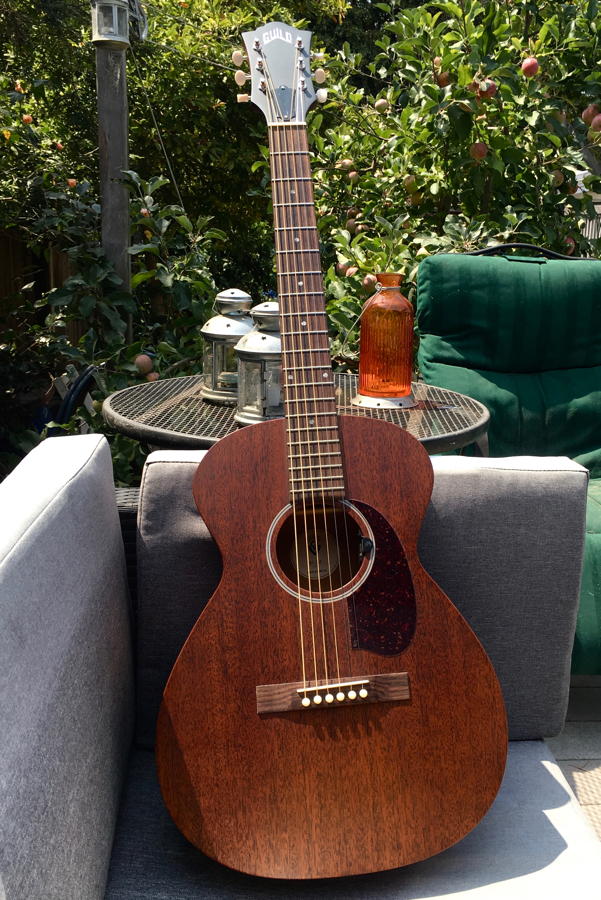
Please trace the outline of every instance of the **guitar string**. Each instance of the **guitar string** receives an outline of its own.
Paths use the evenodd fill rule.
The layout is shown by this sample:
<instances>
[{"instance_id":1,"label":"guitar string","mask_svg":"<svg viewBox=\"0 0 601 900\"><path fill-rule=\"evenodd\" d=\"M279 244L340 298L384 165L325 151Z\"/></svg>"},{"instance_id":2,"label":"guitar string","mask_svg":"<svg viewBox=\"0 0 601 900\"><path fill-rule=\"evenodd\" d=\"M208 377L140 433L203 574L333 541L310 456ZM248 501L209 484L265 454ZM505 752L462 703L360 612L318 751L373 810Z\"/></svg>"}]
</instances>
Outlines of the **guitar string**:
<instances>
[{"instance_id":1,"label":"guitar string","mask_svg":"<svg viewBox=\"0 0 601 900\"><path fill-rule=\"evenodd\" d=\"M315 680L316 687L319 680L319 672L313 590L311 580L311 558L309 542L309 520L307 512L307 491L305 487L305 472L302 465L298 470L300 474L300 506L302 510L305 544L305 562L307 586L307 592L309 600ZM278 266L278 270L286 280L290 281L287 292L291 298L288 315L291 326L288 330L290 339L289 345L291 361L295 363L295 357L303 356L300 352L301 347L296 347L297 341L300 345L300 337L293 316L297 315L294 302L298 295L298 290L289 290L292 286L292 276L286 273L283 264ZM297 224L293 206L290 201L281 203L279 197L280 191L275 182L274 187L274 202L282 213L283 219L293 225ZM294 419L300 436L300 424L304 416L308 427L309 422L306 412L301 408L306 403L298 403L298 409L290 410L291 405L287 404L287 417L289 425L289 440L290 438L290 427L294 428ZM286 152L282 154L283 148L281 138L286 136L287 129L277 128L272 129L278 151L278 159L289 165L290 158ZM293 509L297 506L294 493L295 474L293 466L289 466L291 494ZM305 400L306 398L299 395L301 384L296 378L297 366L293 365L292 369L294 378L293 385L296 392L296 400ZM287 252L294 248L288 244L289 235L294 240L291 233L285 231L284 236L284 242ZM301 569L297 567L297 575L300 590ZM284 166L280 171L284 175Z\"/></svg>"},{"instance_id":2,"label":"guitar string","mask_svg":"<svg viewBox=\"0 0 601 900\"><path fill-rule=\"evenodd\" d=\"M298 590L297 605L298 603L299 632L303 687L304 691L303 698L307 695L307 680L305 650L305 638L303 620L303 602L300 581L297 586ZM266 92L272 118L274 122L276 113L274 100L275 96L273 82L264 58L264 72L266 80ZM292 497L292 515L294 534L294 544L296 571L300 572L299 538L298 531L298 523L294 501ZM310 614L314 664L316 659L315 646L315 639L312 604L310 606L311 616ZM271 167L274 172L278 157L272 154ZM273 197L274 221L277 226L277 207ZM268 134L272 145L271 138L276 136L269 127ZM276 255L277 251L278 232L276 232ZM281 317L282 322L284 314L280 305ZM315 668L315 679L317 673ZM288 232L284 232L285 237Z\"/></svg>"},{"instance_id":3,"label":"guitar string","mask_svg":"<svg viewBox=\"0 0 601 900\"><path fill-rule=\"evenodd\" d=\"M324 465L322 456L321 445L317 443L317 455L319 474L320 492L322 504L323 524L330 595L334 596L333 563L329 536ZM302 194L308 200L313 200L313 196L309 158L307 146L305 156L292 156L296 177L299 178L298 168L300 164L300 179L299 184L307 184L306 193ZM336 616L336 601L332 600L330 604L331 617L332 621L331 626L334 648L334 655L337 681L340 686L341 679ZM338 533L336 500L334 488L334 479L330 478L329 482L331 515L334 533L335 545L340 566L342 561L339 544ZM332 378L330 382L330 406L335 417L336 413L333 397L334 384ZM299 133L302 139L306 134L306 128L301 124ZM295 144L294 135L292 131L293 145L297 149L302 145L300 141ZM311 249L317 253L319 261L319 245ZM313 364L312 342L310 342L311 353L310 358ZM316 222L314 234L317 239ZM317 397L317 391L312 391L313 395ZM325 321L325 308L322 313Z\"/></svg>"},{"instance_id":4,"label":"guitar string","mask_svg":"<svg viewBox=\"0 0 601 900\"><path fill-rule=\"evenodd\" d=\"M323 530L326 552L327 576L332 587L329 547L325 509L325 489L319 444L318 449L318 474L316 478L310 467L308 476L309 486L310 508L313 526L316 579L318 586L317 594L319 605L321 634L324 657L324 676L327 684L329 680L329 666L322 581L322 565L320 548L318 500L314 484L318 482L321 488L319 492L322 501L323 513ZM292 125L284 130L284 138L289 166L289 175L294 188L289 191L290 198L302 196L307 204L310 200L309 190L300 192L298 189L302 183L299 178L298 167L299 161L302 168L305 157L299 160L296 156L291 156L290 151L295 144L295 132L291 129L300 127ZM315 419L311 410L311 397L306 388L306 368L303 372L304 399L303 404L308 426L313 424ZM299 345L302 339L302 331L308 319L303 318L303 312L297 304L298 327L293 330L298 333ZM308 348L310 364L314 364L313 341L308 334ZM311 437L307 433L307 456L312 459ZM307 222L311 217L311 209L307 207ZM295 265L295 269L304 267ZM312 392L313 399L317 393ZM299 288L302 282L297 282Z\"/></svg>"}]
</instances>

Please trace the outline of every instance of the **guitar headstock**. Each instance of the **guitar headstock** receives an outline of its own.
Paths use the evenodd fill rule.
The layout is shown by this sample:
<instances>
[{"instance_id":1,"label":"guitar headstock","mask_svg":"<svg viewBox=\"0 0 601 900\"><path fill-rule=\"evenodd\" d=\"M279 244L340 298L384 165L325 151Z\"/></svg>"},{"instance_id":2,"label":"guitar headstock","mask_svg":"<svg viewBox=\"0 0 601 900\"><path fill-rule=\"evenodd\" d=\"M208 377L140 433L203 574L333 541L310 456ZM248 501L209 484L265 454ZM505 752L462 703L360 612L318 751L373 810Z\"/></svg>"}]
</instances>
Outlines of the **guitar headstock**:
<instances>
[{"instance_id":1,"label":"guitar headstock","mask_svg":"<svg viewBox=\"0 0 601 900\"><path fill-rule=\"evenodd\" d=\"M251 75L240 71L236 73L236 83L242 85L249 77L252 82L251 95L240 95L239 100L250 99L262 110L269 124L305 123L305 113L315 101L321 102L325 101L325 90L315 90L313 84L314 77L319 84L325 75L322 69L318 69L313 77L310 68L311 55L310 50L311 32L300 30L280 22L271 22L253 31L242 33ZM236 51L231 58L240 65L244 57L240 51Z\"/></svg>"}]
</instances>

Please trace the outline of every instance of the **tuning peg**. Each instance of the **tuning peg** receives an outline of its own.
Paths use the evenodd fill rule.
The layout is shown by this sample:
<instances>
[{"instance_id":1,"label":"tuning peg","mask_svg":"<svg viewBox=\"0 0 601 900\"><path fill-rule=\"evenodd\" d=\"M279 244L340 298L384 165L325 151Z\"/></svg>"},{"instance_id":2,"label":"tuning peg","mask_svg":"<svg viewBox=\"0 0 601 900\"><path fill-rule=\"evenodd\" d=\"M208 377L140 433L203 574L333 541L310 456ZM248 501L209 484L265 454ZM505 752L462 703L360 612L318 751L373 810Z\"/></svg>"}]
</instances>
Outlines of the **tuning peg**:
<instances>
[{"instance_id":1,"label":"tuning peg","mask_svg":"<svg viewBox=\"0 0 601 900\"><path fill-rule=\"evenodd\" d=\"M235 72L234 79L237 85L241 87L252 77L243 71L244 70L239 69Z\"/></svg>"},{"instance_id":2,"label":"tuning peg","mask_svg":"<svg viewBox=\"0 0 601 900\"><path fill-rule=\"evenodd\" d=\"M328 94L327 89L321 89L317 90L316 94L316 98L317 102L321 104L326 102Z\"/></svg>"},{"instance_id":3,"label":"tuning peg","mask_svg":"<svg viewBox=\"0 0 601 900\"><path fill-rule=\"evenodd\" d=\"M326 80L327 76L327 72L321 67L316 69L313 76L314 81L319 84L323 84Z\"/></svg>"},{"instance_id":4,"label":"tuning peg","mask_svg":"<svg viewBox=\"0 0 601 900\"><path fill-rule=\"evenodd\" d=\"M246 58L246 55L240 50L234 50L231 55L232 62L237 66L241 66Z\"/></svg>"},{"instance_id":5,"label":"tuning peg","mask_svg":"<svg viewBox=\"0 0 601 900\"><path fill-rule=\"evenodd\" d=\"M237 97L237 101L238 103L242 103L249 102L251 98L249 94L238 94Z\"/></svg>"},{"instance_id":6,"label":"tuning peg","mask_svg":"<svg viewBox=\"0 0 601 900\"><path fill-rule=\"evenodd\" d=\"M325 58L325 53L323 52L312 52L311 54L311 58L317 60L324 60Z\"/></svg>"}]
</instances>

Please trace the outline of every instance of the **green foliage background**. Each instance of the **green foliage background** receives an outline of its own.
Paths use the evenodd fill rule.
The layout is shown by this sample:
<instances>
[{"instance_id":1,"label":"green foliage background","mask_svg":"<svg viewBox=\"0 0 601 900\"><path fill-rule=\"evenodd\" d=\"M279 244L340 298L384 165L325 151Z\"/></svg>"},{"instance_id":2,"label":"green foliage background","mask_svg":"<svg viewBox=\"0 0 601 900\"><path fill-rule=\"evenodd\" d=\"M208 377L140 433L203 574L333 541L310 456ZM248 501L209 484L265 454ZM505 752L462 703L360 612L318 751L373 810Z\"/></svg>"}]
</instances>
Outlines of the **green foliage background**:
<instances>
[{"instance_id":1,"label":"green foliage background","mask_svg":"<svg viewBox=\"0 0 601 900\"><path fill-rule=\"evenodd\" d=\"M504 240L528 241L565 252L596 253L581 234L582 220L593 212L590 197L576 192L576 170L599 171L599 137L579 118L584 106L601 101L600 9L597 0L514 0L368 3L331 0L262 3L213 0L153 0L145 5L150 27L147 41L133 40L128 56L131 164L133 296L125 295L98 247L97 144L95 109L95 66L88 5L82 0L0 0L0 41L4 57L0 85L0 227L24 238L39 254L57 248L69 252L74 271L63 287L49 294L34 282L1 332L0 347L6 446L14 450L15 434L24 433L23 446L35 439L26 415L19 415L19 384L47 382L69 360L102 364L108 391L139 378L132 361L138 351L149 350L161 375L193 371L200 354L197 326L206 318L216 289L239 285L256 297L275 286L265 122L257 109L236 104L231 51L241 45L240 33L275 19L313 29L313 49L326 51L329 100L308 117L334 358L341 365L354 365L358 353L353 322L371 288L365 277L388 268L403 272L410 289L420 259L429 253L464 250ZM81 341L68 340L66 326L73 318L86 322ZM538 58L540 70L533 78L521 74L521 61L532 54ZM474 159L469 149L477 142L487 145L484 159ZM134 342L126 343L127 316L134 318ZM586 186L598 190L601 180L592 173Z\"/></svg>"}]
</instances>

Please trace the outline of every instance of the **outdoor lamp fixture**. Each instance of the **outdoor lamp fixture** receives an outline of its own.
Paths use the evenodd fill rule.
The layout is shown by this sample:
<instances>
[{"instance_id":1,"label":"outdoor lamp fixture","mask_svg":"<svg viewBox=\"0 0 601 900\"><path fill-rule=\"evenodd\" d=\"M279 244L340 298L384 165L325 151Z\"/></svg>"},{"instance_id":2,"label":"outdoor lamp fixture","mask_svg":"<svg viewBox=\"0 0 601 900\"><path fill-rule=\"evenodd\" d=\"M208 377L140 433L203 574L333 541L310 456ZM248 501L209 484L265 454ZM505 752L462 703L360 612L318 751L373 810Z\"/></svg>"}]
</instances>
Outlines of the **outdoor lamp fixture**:
<instances>
[{"instance_id":1,"label":"outdoor lamp fixture","mask_svg":"<svg viewBox=\"0 0 601 900\"><path fill-rule=\"evenodd\" d=\"M92 18L92 41L97 44L110 46L116 49L125 49L130 46L129 35L129 7L128 0L92 0L91 6Z\"/></svg>"},{"instance_id":2,"label":"outdoor lamp fixture","mask_svg":"<svg viewBox=\"0 0 601 900\"><path fill-rule=\"evenodd\" d=\"M215 300L215 307L218 313L202 326L201 333L204 339L203 368L203 386L200 393L204 400L224 405L235 405L237 400L238 380L238 364L234 348L240 338L251 330L254 325L249 313L252 302L250 295L238 289L227 289L218 294Z\"/></svg>"},{"instance_id":3,"label":"outdoor lamp fixture","mask_svg":"<svg viewBox=\"0 0 601 900\"><path fill-rule=\"evenodd\" d=\"M283 416L283 410L281 390L281 339L279 331L279 310L277 302L269 301L257 305L250 311L255 327L240 339L234 348L238 357L238 405L234 418L238 425L245 425Z\"/></svg>"},{"instance_id":4,"label":"outdoor lamp fixture","mask_svg":"<svg viewBox=\"0 0 601 900\"><path fill-rule=\"evenodd\" d=\"M417 405L412 393L413 325L413 311L410 303L400 290L401 275L393 273L381 273L377 276L377 291L366 303L361 314L360 340L359 377L358 393L351 401L353 405L371 408L386 408L413 407Z\"/></svg>"}]
</instances>

